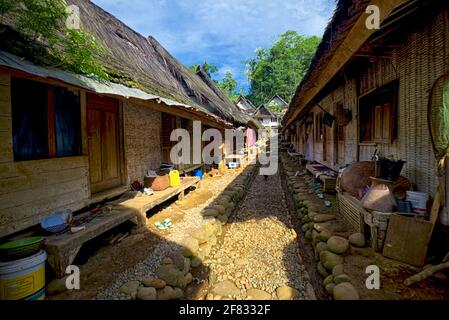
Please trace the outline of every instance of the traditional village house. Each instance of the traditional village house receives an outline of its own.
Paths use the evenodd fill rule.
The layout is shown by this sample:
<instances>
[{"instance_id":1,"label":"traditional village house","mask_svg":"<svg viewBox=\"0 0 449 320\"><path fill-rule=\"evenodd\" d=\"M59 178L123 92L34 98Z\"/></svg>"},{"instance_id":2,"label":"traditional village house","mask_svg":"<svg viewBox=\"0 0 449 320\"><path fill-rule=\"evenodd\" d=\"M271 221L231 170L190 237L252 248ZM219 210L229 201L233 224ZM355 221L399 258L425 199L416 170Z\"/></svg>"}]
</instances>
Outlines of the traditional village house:
<instances>
[{"instance_id":1,"label":"traditional village house","mask_svg":"<svg viewBox=\"0 0 449 320\"><path fill-rule=\"evenodd\" d=\"M448 3L444 1L339 1L335 14L326 31L308 72L299 86L284 120L284 136L293 146L296 151L304 155L309 160L336 171L342 166L353 163L373 160L373 155L406 161L402 175L412 182L414 190L426 193L437 200L429 220L433 225L438 215L439 194L438 159L433 147L433 139L429 130L434 124L435 119L430 112L431 100L443 107L443 81L447 81L449 69L449 34ZM377 5L381 14L380 29L367 28L366 21L369 16L365 11L369 4ZM340 215L358 228L364 228L363 209L355 212L352 217L340 206ZM439 216L443 222L448 210L447 204ZM448 190L447 182L442 179L441 188ZM424 236L423 247L427 245L428 237ZM438 139L448 134L442 130Z\"/></svg>"},{"instance_id":2,"label":"traditional village house","mask_svg":"<svg viewBox=\"0 0 449 320\"><path fill-rule=\"evenodd\" d=\"M170 162L170 150L174 143L170 139L170 132L176 128L191 129L193 120L201 121L203 128L216 128L221 130L249 125L257 129L257 124L244 114L208 79L190 72L172 56L152 37L145 38L91 2L82 0L68 0L79 7L83 26L92 33L100 44L107 48L101 62L109 73L110 83L39 64L46 59L28 48L28 40L14 30L14 24L2 26L0 36L0 111L1 115L0 144L0 238L39 224L42 218L50 213L68 209L74 211L121 194L130 189L130 184L136 180L142 182L146 171L158 169L163 162ZM100 228L98 233L130 218L134 215L121 213L116 220ZM182 173L200 167L200 162L179 167ZM154 205L180 192L176 190L165 193ZM90 239L94 232L70 249L72 257L82 242ZM137 210L144 215L151 205L146 204ZM21 52L11 50L23 47Z\"/></svg>"}]
</instances>

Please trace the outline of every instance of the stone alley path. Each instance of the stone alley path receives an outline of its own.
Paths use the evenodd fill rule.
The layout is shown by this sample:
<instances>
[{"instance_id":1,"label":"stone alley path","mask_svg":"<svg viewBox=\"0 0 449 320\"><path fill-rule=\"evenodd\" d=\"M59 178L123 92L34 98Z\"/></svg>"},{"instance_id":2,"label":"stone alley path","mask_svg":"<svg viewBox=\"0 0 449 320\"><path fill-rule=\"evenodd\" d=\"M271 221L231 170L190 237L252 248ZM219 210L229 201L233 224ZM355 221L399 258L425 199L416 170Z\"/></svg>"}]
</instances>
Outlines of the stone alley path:
<instances>
[{"instance_id":1,"label":"stone alley path","mask_svg":"<svg viewBox=\"0 0 449 320\"><path fill-rule=\"evenodd\" d=\"M219 299L226 296L230 296L237 299L314 299L315 297L307 272L304 267L299 252L296 233L293 229L283 189L282 189L280 176L277 174L266 179L262 176L256 175L245 199L231 219L224 236L222 243L205 263L210 269L209 281L211 285L211 289L207 299Z\"/></svg>"}]
</instances>

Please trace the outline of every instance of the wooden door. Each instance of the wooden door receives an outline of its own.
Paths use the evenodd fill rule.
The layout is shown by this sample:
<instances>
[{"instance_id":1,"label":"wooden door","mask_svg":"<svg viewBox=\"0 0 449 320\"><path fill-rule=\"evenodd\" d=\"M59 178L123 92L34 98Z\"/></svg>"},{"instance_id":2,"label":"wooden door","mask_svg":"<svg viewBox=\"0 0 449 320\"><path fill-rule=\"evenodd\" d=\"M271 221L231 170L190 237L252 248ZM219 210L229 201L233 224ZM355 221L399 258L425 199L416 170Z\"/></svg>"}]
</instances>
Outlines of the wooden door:
<instances>
[{"instance_id":1,"label":"wooden door","mask_svg":"<svg viewBox=\"0 0 449 320\"><path fill-rule=\"evenodd\" d=\"M170 158L170 153L172 148L176 143L177 142L170 141L171 132L177 128L176 119L177 118L173 115L165 113L162 113L162 156L163 162L168 163L172 163L172 162Z\"/></svg>"},{"instance_id":2,"label":"wooden door","mask_svg":"<svg viewBox=\"0 0 449 320\"><path fill-rule=\"evenodd\" d=\"M121 167L119 117L119 110L118 101L112 98L102 97L91 94L87 94L87 124L89 164L91 192L95 193L116 187L121 185Z\"/></svg>"}]
</instances>

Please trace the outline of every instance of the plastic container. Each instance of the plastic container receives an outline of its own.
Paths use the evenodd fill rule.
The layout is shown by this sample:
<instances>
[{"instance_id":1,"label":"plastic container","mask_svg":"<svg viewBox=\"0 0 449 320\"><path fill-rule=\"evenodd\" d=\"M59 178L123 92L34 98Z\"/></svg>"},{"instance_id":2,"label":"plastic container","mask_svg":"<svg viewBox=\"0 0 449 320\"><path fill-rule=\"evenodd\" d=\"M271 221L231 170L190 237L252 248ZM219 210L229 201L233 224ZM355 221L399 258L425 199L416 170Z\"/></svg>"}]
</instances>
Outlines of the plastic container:
<instances>
[{"instance_id":1,"label":"plastic container","mask_svg":"<svg viewBox=\"0 0 449 320\"><path fill-rule=\"evenodd\" d=\"M0 300L41 300L45 299L45 263L47 256L45 251L41 250L40 252L30 257L9 262L0 262Z\"/></svg>"},{"instance_id":2,"label":"plastic container","mask_svg":"<svg viewBox=\"0 0 449 320\"><path fill-rule=\"evenodd\" d=\"M180 174L178 170L171 170L169 173L170 187L176 187L180 186L181 183Z\"/></svg>"},{"instance_id":3,"label":"plastic container","mask_svg":"<svg viewBox=\"0 0 449 320\"><path fill-rule=\"evenodd\" d=\"M195 176L200 178L200 180L203 180L203 172L202 168L196 168L198 169L194 169L192 172L192 176Z\"/></svg>"},{"instance_id":4,"label":"plastic container","mask_svg":"<svg viewBox=\"0 0 449 320\"><path fill-rule=\"evenodd\" d=\"M427 212L427 203L429 196L427 193L419 192L407 191L406 193L407 195L406 200L411 202L413 210L416 213L422 213L426 214Z\"/></svg>"},{"instance_id":5,"label":"plastic container","mask_svg":"<svg viewBox=\"0 0 449 320\"><path fill-rule=\"evenodd\" d=\"M4 244L0 245L0 261L4 262L22 259L28 257L37 253L41 250L43 245L44 239L43 237L28 237L22 238L17 240L11 241Z\"/></svg>"}]
</instances>

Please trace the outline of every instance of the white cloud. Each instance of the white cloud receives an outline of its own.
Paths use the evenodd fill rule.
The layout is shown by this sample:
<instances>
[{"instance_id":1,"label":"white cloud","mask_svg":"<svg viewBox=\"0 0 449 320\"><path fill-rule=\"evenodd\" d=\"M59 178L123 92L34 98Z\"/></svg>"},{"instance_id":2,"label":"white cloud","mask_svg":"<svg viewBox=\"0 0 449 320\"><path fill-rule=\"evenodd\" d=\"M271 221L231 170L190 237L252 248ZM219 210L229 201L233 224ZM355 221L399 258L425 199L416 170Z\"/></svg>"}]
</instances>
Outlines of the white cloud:
<instances>
[{"instance_id":1,"label":"white cloud","mask_svg":"<svg viewBox=\"0 0 449 320\"><path fill-rule=\"evenodd\" d=\"M288 30L294 30L303 35L316 35L321 36L334 8L333 0L216 0L92 0L96 3L122 20L134 29L146 36L152 35L174 55L185 64L200 63L206 60L219 66L220 70L232 69L241 82L245 80L243 61L253 56L255 48L271 46L278 35Z\"/></svg>"}]
</instances>

